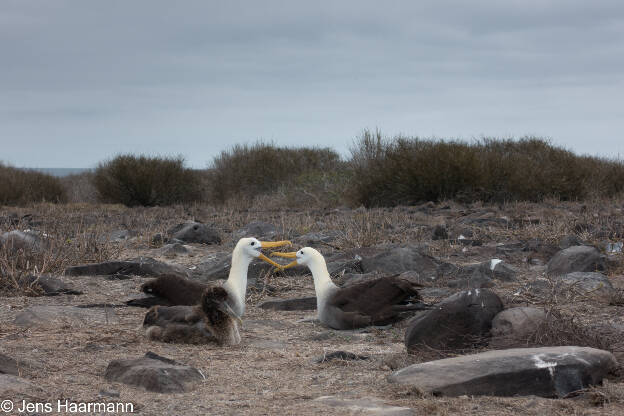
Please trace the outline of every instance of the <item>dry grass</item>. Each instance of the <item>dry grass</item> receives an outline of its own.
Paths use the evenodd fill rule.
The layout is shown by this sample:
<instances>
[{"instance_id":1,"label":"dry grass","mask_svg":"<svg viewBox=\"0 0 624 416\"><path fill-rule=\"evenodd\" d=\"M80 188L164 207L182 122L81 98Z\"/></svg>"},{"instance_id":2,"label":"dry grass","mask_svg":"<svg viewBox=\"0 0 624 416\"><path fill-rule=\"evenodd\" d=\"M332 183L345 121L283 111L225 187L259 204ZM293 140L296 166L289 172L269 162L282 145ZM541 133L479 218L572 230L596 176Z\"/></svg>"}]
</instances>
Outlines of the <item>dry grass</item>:
<instances>
[{"instance_id":1,"label":"dry grass","mask_svg":"<svg viewBox=\"0 0 624 416\"><path fill-rule=\"evenodd\" d=\"M592 388L575 398L554 400L531 397L504 398L482 397L437 398L385 382L390 371L418 362L450 356L447 352L430 350L416 356L406 355L403 343L406 321L385 330L374 329L364 333L331 331L316 324L299 322L314 312L278 312L261 310L257 305L269 296L285 298L313 295L312 279L308 276L287 277L270 275L264 280L273 290L250 290L241 346L229 348L158 343L147 340L137 328L145 311L130 308L113 308L116 322L105 326L63 324L50 328L26 329L9 324L17 312L34 305L118 304L125 298L138 292L143 278L111 282L97 277L62 277L65 282L86 293L82 297L66 296L51 298L18 296L4 297L0 309L2 352L13 357L35 362L39 367L33 371L24 368L24 377L45 389L45 398L70 397L75 400L95 401L101 389L119 390L121 396L110 401L133 401L141 414L346 414L348 409L328 407L312 399L322 396L377 397L392 405L411 407L417 415L477 414L482 415L618 415L624 413L624 386L617 377L604 386ZM556 245L561 237L573 233L593 244L616 238L623 207L622 200L598 200L585 204L552 200L543 203L463 204L447 201L433 206L346 210L324 209L290 210L251 206L244 210L200 204L129 208L118 205L67 205L41 204L23 208L0 208L0 230L34 228L49 234L54 248L40 255L23 253L12 275L44 269L56 274L69 264L145 255L164 260L150 244L151 236L190 218L215 226L222 234L223 246L192 246L190 254L172 260L183 265L199 264L206 255L232 248L232 232L250 222L259 220L274 223L281 232L274 239L292 238L313 231L338 230L341 236L330 244L343 250L389 243L427 244L430 252L445 261L461 263L483 261L497 256L495 243L538 238ZM540 273L529 268L522 254L505 260L523 269L519 282L497 284L494 289L509 305L532 304L550 309L548 323L522 345L550 345L570 343L613 349L620 360L618 339L604 329L621 319L623 307L563 293L549 299L516 297L517 290ZM117 383L108 383L101 377L110 359L142 356L147 350L198 367L209 378L192 393L160 396ZM484 245L466 248L449 240L432 241L431 227L443 222L452 234L470 230ZM370 360L314 364L311 359L337 349L370 356ZM466 225L461 221L471 214L488 211L509 219L508 225ZM100 238L116 228L138 231L137 239L122 243L110 243ZM616 279L618 265L609 274ZM13 260L3 254L5 264Z\"/></svg>"},{"instance_id":2,"label":"dry grass","mask_svg":"<svg viewBox=\"0 0 624 416\"><path fill-rule=\"evenodd\" d=\"M35 216L26 216L11 225L11 229L24 230L32 228L31 221L36 221L36 234L40 240L40 244L34 249L21 248L17 249L8 244L0 247L0 293L19 293L22 289L17 283L22 276L30 275L61 274L65 268L72 265L103 261L115 258L119 253L119 249L106 240L108 232L115 226L108 221L106 210L72 211L67 206L53 205L39 205L33 207L29 212L38 212ZM5 214L0 209L0 215ZM16 215L18 219L24 216Z\"/></svg>"}]
</instances>

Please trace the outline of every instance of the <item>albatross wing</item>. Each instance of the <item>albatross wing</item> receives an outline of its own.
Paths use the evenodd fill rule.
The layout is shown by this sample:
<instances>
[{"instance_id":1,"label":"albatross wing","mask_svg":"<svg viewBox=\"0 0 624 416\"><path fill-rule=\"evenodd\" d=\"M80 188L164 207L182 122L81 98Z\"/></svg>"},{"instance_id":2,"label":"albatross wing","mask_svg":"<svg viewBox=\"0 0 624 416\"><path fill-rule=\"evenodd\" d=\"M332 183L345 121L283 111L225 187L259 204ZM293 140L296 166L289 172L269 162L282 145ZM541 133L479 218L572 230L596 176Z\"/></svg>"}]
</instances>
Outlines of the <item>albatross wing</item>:
<instances>
[{"instance_id":1,"label":"albatross wing","mask_svg":"<svg viewBox=\"0 0 624 416\"><path fill-rule=\"evenodd\" d=\"M341 288L334 293L328 300L327 304L328 312L335 317L337 321L341 322L338 329L350 329L370 325L386 325L402 319L401 312L412 309L403 304L409 301L420 301L420 296L418 292L418 284L397 278L398 275L375 279Z\"/></svg>"}]
</instances>

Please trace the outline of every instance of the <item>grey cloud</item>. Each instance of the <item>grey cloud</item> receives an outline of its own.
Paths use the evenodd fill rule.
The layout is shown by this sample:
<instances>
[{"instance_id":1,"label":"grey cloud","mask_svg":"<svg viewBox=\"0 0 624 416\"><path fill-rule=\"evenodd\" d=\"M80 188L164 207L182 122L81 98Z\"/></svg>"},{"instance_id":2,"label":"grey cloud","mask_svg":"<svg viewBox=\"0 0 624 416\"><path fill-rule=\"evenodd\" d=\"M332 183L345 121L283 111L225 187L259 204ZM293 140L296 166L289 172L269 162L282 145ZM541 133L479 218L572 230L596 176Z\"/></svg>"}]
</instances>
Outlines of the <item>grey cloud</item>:
<instances>
[{"instance_id":1,"label":"grey cloud","mask_svg":"<svg viewBox=\"0 0 624 416\"><path fill-rule=\"evenodd\" d=\"M619 141L624 122L621 105L624 59L624 6L618 1L465 1L414 2L342 1L338 2L246 1L54 1L7 0L0 3L0 92L0 139L5 150L2 157L17 165L56 166L89 166L117 152L183 153L194 166L203 167L215 153L234 142L247 142L262 138L289 145L308 144L331 145L346 153L350 140L364 128L380 128L383 132L426 136L457 137L543 135L578 151L612 156L624 151ZM53 147L71 147L71 153L45 151Z\"/></svg>"}]
</instances>

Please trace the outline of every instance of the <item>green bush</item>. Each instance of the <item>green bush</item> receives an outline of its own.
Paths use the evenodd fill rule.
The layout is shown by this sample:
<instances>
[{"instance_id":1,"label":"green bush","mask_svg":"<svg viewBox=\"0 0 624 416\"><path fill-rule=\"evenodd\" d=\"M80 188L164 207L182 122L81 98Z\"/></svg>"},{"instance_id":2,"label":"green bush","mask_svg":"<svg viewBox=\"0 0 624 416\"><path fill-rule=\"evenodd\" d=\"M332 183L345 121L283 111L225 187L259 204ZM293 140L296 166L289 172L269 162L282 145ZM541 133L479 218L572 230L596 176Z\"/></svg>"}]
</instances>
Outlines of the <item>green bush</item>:
<instances>
[{"instance_id":1,"label":"green bush","mask_svg":"<svg viewBox=\"0 0 624 416\"><path fill-rule=\"evenodd\" d=\"M345 167L345 163L340 160L340 156L334 151L328 148L298 148L278 147L272 144L259 142L253 145L237 145L228 150L223 151L213 160L210 172L210 192L213 202L223 203L234 198L250 199L258 195L271 193L302 179L307 175L312 176L324 173L331 174ZM314 178L318 181L318 175Z\"/></svg>"},{"instance_id":2,"label":"green bush","mask_svg":"<svg viewBox=\"0 0 624 416\"><path fill-rule=\"evenodd\" d=\"M145 206L168 205L187 202L200 201L202 197L200 176L198 172L184 167L184 162L182 158L148 157L149 156L120 155L109 161L100 163L93 175L92 180L100 202L119 203L129 206Z\"/></svg>"},{"instance_id":3,"label":"green bush","mask_svg":"<svg viewBox=\"0 0 624 416\"><path fill-rule=\"evenodd\" d=\"M0 205L22 205L30 203L43 202L63 202L66 200L64 189L59 179L53 176L35 171L15 168L0 163Z\"/></svg>"},{"instance_id":4,"label":"green bush","mask_svg":"<svg viewBox=\"0 0 624 416\"><path fill-rule=\"evenodd\" d=\"M380 133L365 131L351 149L353 177L350 188L353 200L366 206L390 206L448 199L454 199L465 202L480 201L500 202L505 201L539 201L549 197L571 200L613 196L624 191L624 166L622 162L578 155L537 138L525 138L517 141L485 139L471 143L456 141L428 140L400 137L389 139L383 138Z\"/></svg>"}]
</instances>

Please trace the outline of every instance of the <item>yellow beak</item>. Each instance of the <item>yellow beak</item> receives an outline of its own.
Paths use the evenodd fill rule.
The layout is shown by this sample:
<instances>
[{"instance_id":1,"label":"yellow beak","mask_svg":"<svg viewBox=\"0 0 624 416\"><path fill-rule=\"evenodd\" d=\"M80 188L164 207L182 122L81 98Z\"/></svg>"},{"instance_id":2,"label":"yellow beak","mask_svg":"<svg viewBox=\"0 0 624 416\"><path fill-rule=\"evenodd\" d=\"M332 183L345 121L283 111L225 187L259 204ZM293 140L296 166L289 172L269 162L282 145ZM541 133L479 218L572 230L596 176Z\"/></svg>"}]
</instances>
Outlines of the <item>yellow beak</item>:
<instances>
[{"instance_id":1,"label":"yellow beak","mask_svg":"<svg viewBox=\"0 0 624 416\"><path fill-rule=\"evenodd\" d=\"M291 241L285 240L284 241L268 242L261 242L261 248L269 248L280 247L286 245L292 245ZM262 253L257 257L260 259L280 269L283 267L283 266L275 262L267 257L263 254Z\"/></svg>"},{"instance_id":2,"label":"yellow beak","mask_svg":"<svg viewBox=\"0 0 624 416\"><path fill-rule=\"evenodd\" d=\"M278 267L281 271L282 270L296 266L298 263L296 259L296 253L297 252L285 252L287 253L279 252L274 252L269 255L274 256L276 256L286 258L295 258L295 260L292 262L286 265Z\"/></svg>"},{"instance_id":3,"label":"yellow beak","mask_svg":"<svg viewBox=\"0 0 624 416\"><path fill-rule=\"evenodd\" d=\"M274 256L276 256L286 258L296 258L296 252L274 252L269 255Z\"/></svg>"},{"instance_id":4,"label":"yellow beak","mask_svg":"<svg viewBox=\"0 0 624 416\"><path fill-rule=\"evenodd\" d=\"M280 247L286 245L292 245L292 243L291 242L287 240L282 240L284 241L268 242L261 242L261 248L269 248Z\"/></svg>"}]
</instances>

